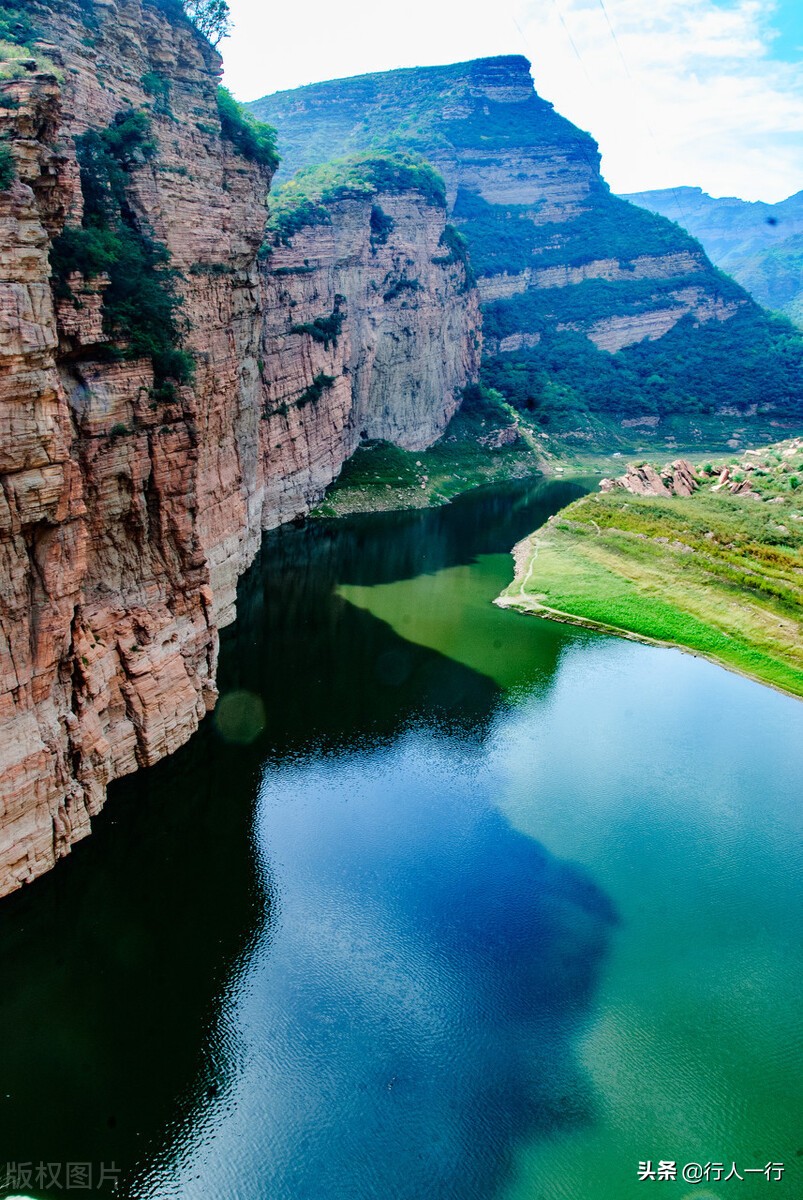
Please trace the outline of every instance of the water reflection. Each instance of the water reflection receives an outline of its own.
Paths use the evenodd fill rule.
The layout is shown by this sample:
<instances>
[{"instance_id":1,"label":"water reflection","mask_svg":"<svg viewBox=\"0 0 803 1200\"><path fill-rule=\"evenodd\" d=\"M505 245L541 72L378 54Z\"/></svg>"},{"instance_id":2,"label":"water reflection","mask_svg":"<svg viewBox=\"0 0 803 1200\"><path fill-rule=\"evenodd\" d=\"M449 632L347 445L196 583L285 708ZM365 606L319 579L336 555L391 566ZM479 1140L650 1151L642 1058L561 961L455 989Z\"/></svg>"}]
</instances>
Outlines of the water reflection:
<instances>
[{"instance_id":1,"label":"water reflection","mask_svg":"<svg viewBox=\"0 0 803 1200\"><path fill-rule=\"evenodd\" d=\"M214 1126L182 1143L175 1163L163 1164L139 1185L146 1196L240 1195L284 1200L323 1195L339 1200L373 1200L378 1196L490 1197L504 1176L518 1140L573 1129L593 1119L593 1094L572 1048L589 1015L616 917L610 902L585 873L552 857L541 844L513 830L492 806L496 783L472 749L420 730L385 748L266 771L258 814L260 860L276 883L279 905L268 945L258 947L242 985L223 1017L241 1068L226 1112L215 1115Z\"/></svg>"},{"instance_id":2,"label":"water reflection","mask_svg":"<svg viewBox=\"0 0 803 1200\"><path fill-rule=\"evenodd\" d=\"M229 1067L225 1050L218 1046L219 1018L249 950L271 918L270 880L256 873L251 844L250 790L255 780L250 768L205 733L158 770L143 772L118 786L93 837L34 887L12 896L0 906L0 958L3 986L0 990L0 1177L5 1162L113 1162L128 1170L140 1156L153 1154L187 1126L211 1089L225 1089ZM62 1195L57 1188L31 1194Z\"/></svg>"},{"instance_id":3,"label":"water reflection","mask_svg":"<svg viewBox=\"0 0 803 1200\"><path fill-rule=\"evenodd\" d=\"M437 584L438 573L476 563L479 556L495 553L505 556L493 577L479 574L469 618L460 624L466 597L453 595L452 622L459 642L490 645L496 657L518 664L525 641L530 649L523 670L530 683L551 681L564 646L584 635L540 622L537 634L515 614L492 608L490 601L510 576L510 546L583 491L576 483L535 484L531 482L471 493L440 509L355 517L346 522L311 523L301 529L285 528L267 538L261 558L243 580L238 595L238 623L223 636L220 673L221 692L244 689L262 696L267 715L265 748L282 754L317 746L349 746L365 738L388 739L418 720L459 731L486 731L503 689L482 662L460 661L449 645L429 645L399 633L388 619L354 603L349 589L386 585L427 575ZM443 607L441 600L421 595L411 601L421 611ZM517 639L512 651L507 642L508 636Z\"/></svg>"}]
</instances>

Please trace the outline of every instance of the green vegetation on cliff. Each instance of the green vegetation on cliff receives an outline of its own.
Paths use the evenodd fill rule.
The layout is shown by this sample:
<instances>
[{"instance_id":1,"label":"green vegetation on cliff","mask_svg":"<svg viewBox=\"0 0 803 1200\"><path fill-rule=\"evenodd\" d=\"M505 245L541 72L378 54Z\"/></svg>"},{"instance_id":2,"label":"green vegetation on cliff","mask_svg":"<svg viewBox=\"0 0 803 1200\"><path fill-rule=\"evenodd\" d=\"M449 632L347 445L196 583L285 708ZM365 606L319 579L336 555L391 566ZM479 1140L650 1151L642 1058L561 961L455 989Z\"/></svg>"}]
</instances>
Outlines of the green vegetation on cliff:
<instances>
[{"instance_id":1,"label":"green vegetation on cliff","mask_svg":"<svg viewBox=\"0 0 803 1200\"><path fill-rule=\"evenodd\" d=\"M599 348L579 330L557 329L550 315L550 291L533 291L487 307L484 328L486 337L502 337L524 326L542 333L536 349L486 358L481 372L485 383L503 392L516 407L537 413L546 425L562 412L652 414L714 414L724 409L799 416L801 409L801 337L785 319L769 317L751 303L741 304L727 322L712 320L698 326L692 314L685 316L658 340L637 342L612 354ZM611 285L597 281L574 286L570 310L579 322L599 315ZM637 313L649 305L649 288L641 281L627 285L617 303L619 312ZM730 281L723 279L722 299L731 295Z\"/></svg>"},{"instance_id":2,"label":"green vegetation on cliff","mask_svg":"<svg viewBox=\"0 0 803 1200\"><path fill-rule=\"evenodd\" d=\"M452 224L447 224L439 240L440 245L444 247L446 253L433 258L433 263L437 265L450 265L458 262L462 264L465 272L465 290L473 288L476 284L476 277L469 254L467 240Z\"/></svg>"},{"instance_id":3,"label":"green vegetation on cliff","mask_svg":"<svg viewBox=\"0 0 803 1200\"><path fill-rule=\"evenodd\" d=\"M582 266L601 258L612 259L625 264L636 256L690 253L699 257L702 252L699 243L668 221L656 220L654 216L612 195L602 185L595 194L593 207L582 211L567 223L546 222L541 225L532 220L539 204L492 204L483 199L479 192L460 186L451 217L461 228L469 242L473 265L478 275L490 277L500 273L517 274L529 268L538 269L557 266Z\"/></svg>"},{"instance_id":4,"label":"green vegetation on cliff","mask_svg":"<svg viewBox=\"0 0 803 1200\"><path fill-rule=\"evenodd\" d=\"M240 155L248 160L274 170L278 167L279 159L276 147L276 132L273 127L254 118L239 104L225 87L218 86L216 98L218 112L221 124L221 136L233 144Z\"/></svg>"},{"instance_id":5,"label":"green vegetation on cliff","mask_svg":"<svg viewBox=\"0 0 803 1200\"><path fill-rule=\"evenodd\" d=\"M176 279L167 249L143 229L127 195L132 173L153 158L157 150L147 114L136 110L120 111L106 129L87 131L76 139L84 208L81 226L66 226L53 243L50 259L56 296L80 302L71 292L70 277L77 272L88 280L104 274L109 280L103 291L103 327L121 348L115 352L129 358L148 357L152 362L157 396L170 397L174 384L189 382L193 371L192 357L180 347L184 330Z\"/></svg>"},{"instance_id":6,"label":"green vegetation on cliff","mask_svg":"<svg viewBox=\"0 0 803 1200\"><path fill-rule=\"evenodd\" d=\"M322 343L325 349L329 348L330 343L336 345L345 317L340 305L342 297L336 295L334 308L330 314L316 317L310 322L294 324L290 327L290 332L294 334L304 333L310 336L315 341Z\"/></svg>"},{"instance_id":7,"label":"green vegetation on cliff","mask_svg":"<svg viewBox=\"0 0 803 1200\"><path fill-rule=\"evenodd\" d=\"M362 155L334 160L303 169L271 195L268 234L276 242L286 241L300 229L306 226L331 223L330 205L344 199L362 198L380 193L394 194L413 189L421 193L427 203L444 207L446 202L443 180L433 167L409 154L389 154L385 155ZM377 211L375 236L379 241L385 235L387 218L383 223Z\"/></svg>"},{"instance_id":8,"label":"green vegetation on cliff","mask_svg":"<svg viewBox=\"0 0 803 1200\"><path fill-rule=\"evenodd\" d=\"M224 37L228 36L232 28L229 5L226 0L182 0L184 10L188 18L195 27L213 46L217 46Z\"/></svg>"},{"instance_id":9,"label":"green vegetation on cliff","mask_svg":"<svg viewBox=\"0 0 803 1200\"><path fill-rule=\"evenodd\" d=\"M25 46L29 46L39 37L40 33L27 8L10 0L0 0L0 42Z\"/></svg>"},{"instance_id":10,"label":"green vegetation on cliff","mask_svg":"<svg viewBox=\"0 0 803 1200\"><path fill-rule=\"evenodd\" d=\"M15 163L13 155L8 144L4 141L0 141L0 191L4 191L9 188L16 174Z\"/></svg>"},{"instance_id":11,"label":"green vegetation on cliff","mask_svg":"<svg viewBox=\"0 0 803 1200\"><path fill-rule=\"evenodd\" d=\"M570 505L518 548L516 577L499 602L538 616L578 623L643 640L680 646L791 693L803 697L803 628L800 621L803 590L803 445L799 440L750 454L730 465L728 483L720 483L721 472L708 464L698 472L700 487L690 497L637 495L623 489L588 496Z\"/></svg>"},{"instance_id":12,"label":"green vegetation on cliff","mask_svg":"<svg viewBox=\"0 0 803 1200\"><path fill-rule=\"evenodd\" d=\"M8 0L0 0L0 81L24 78L30 74L30 64L34 63L37 70L54 75L59 81L63 81L64 73L36 44L42 35L31 11L32 6Z\"/></svg>"},{"instance_id":13,"label":"green vegetation on cliff","mask_svg":"<svg viewBox=\"0 0 803 1200\"><path fill-rule=\"evenodd\" d=\"M170 20L186 19L201 36L213 47L217 47L220 41L230 33L232 26L229 6L227 0L144 0L161 10ZM82 6L91 8L93 0L77 0Z\"/></svg>"},{"instance_id":14,"label":"green vegetation on cliff","mask_svg":"<svg viewBox=\"0 0 803 1200\"><path fill-rule=\"evenodd\" d=\"M528 61L516 55L443 66L388 72L325 82L262 98L250 110L276 125L286 172L298 172L286 195L278 194L274 219L278 235L326 217L323 184L307 190L294 182L314 176L330 156L410 151L435 165L447 184L450 221L466 240L467 255L482 288L486 343L485 382L553 428L569 412L579 421L600 413L642 414L745 413L803 414L803 340L790 325L772 319L734 282L712 266L699 243L675 223L613 195L600 175L598 149L592 137L569 123L533 90ZM612 350L599 349L593 340L608 321L624 333L611 339ZM680 320L660 337L674 313Z\"/></svg>"}]
</instances>

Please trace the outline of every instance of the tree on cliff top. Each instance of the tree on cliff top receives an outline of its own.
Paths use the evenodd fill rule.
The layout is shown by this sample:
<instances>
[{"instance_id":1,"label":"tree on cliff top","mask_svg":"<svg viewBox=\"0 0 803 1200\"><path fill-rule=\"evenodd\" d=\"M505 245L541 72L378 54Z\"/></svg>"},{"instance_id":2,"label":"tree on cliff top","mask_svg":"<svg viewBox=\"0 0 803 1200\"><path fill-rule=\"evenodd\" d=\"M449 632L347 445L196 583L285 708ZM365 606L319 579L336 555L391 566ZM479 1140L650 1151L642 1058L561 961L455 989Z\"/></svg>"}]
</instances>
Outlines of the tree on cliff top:
<instances>
[{"instance_id":1,"label":"tree on cliff top","mask_svg":"<svg viewBox=\"0 0 803 1200\"><path fill-rule=\"evenodd\" d=\"M213 46L217 46L222 39L230 34L232 26L229 6L226 0L183 0L183 8L190 21L209 42Z\"/></svg>"}]
</instances>

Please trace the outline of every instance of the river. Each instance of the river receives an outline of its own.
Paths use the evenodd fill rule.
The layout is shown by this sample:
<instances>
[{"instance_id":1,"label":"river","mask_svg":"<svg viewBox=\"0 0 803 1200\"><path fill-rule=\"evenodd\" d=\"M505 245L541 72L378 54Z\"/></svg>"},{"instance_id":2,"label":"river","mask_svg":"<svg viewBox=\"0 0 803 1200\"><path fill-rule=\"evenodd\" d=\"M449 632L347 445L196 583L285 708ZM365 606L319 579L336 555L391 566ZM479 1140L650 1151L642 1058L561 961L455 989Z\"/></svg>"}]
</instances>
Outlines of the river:
<instances>
[{"instance_id":1,"label":"river","mask_svg":"<svg viewBox=\"0 0 803 1200\"><path fill-rule=\"evenodd\" d=\"M0 904L0 1164L16 1164L16 1194L64 1197L69 1163L93 1172L92 1194L160 1200L633 1200L643 1196L729 1198L803 1195L803 996L801 992L803 704L702 660L517 615L490 603L513 575L509 547L580 492L575 484L527 482L473 492L440 509L314 522L272 533L240 586L237 623L222 635L218 713L172 759L114 785L93 835L51 874ZM682 1182L688 1163L734 1165L742 1180ZM646 1161L675 1163L679 1179L637 1178Z\"/></svg>"}]
</instances>

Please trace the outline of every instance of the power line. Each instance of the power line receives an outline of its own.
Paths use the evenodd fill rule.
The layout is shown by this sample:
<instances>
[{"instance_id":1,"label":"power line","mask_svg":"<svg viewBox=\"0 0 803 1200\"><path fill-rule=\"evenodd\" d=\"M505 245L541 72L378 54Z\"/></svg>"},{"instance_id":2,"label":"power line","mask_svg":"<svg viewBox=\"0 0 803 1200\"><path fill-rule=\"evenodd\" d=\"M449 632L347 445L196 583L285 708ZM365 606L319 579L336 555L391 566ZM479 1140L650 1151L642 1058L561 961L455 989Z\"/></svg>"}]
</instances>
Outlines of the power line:
<instances>
[{"instance_id":1,"label":"power line","mask_svg":"<svg viewBox=\"0 0 803 1200\"><path fill-rule=\"evenodd\" d=\"M631 80L633 79L613 26L603 0L598 0L599 5L603 13L611 35L626 73Z\"/></svg>"},{"instance_id":2,"label":"power line","mask_svg":"<svg viewBox=\"0 0 803 1200\"><path fill-rule=\"evenodd\" d=\"M558 4L557 0L552 0L553 5L558 15L559 19L573 50L589 82L592 82L586 68L581 54L564 19L563 14Z\"/></svg>"},{"instance_id":3,"label":"power line","mask_svg":"<svg viewBox=\"0 0 803 1200\"><path fill-rule=\"evenodd\" d=\"M606 6L604 0L597 0L604 17L611 37L631 87L636 94L636 81L630 69ZM570 46L592 88L597 88L589 74L579 48L573 37L557 0L551 0ZM666 189L672 196L682 225L688 230L689 221L676 186ZM659 142L648 120L642 110L642 118L644 126L659 158L663 156ZM511 9L510 16L528 52L532 58L532 52L525 34ZM596 172L598 168L586 152L586 148L582 145L581 154L592 171Z\"/></svg>"}]
</instances>

